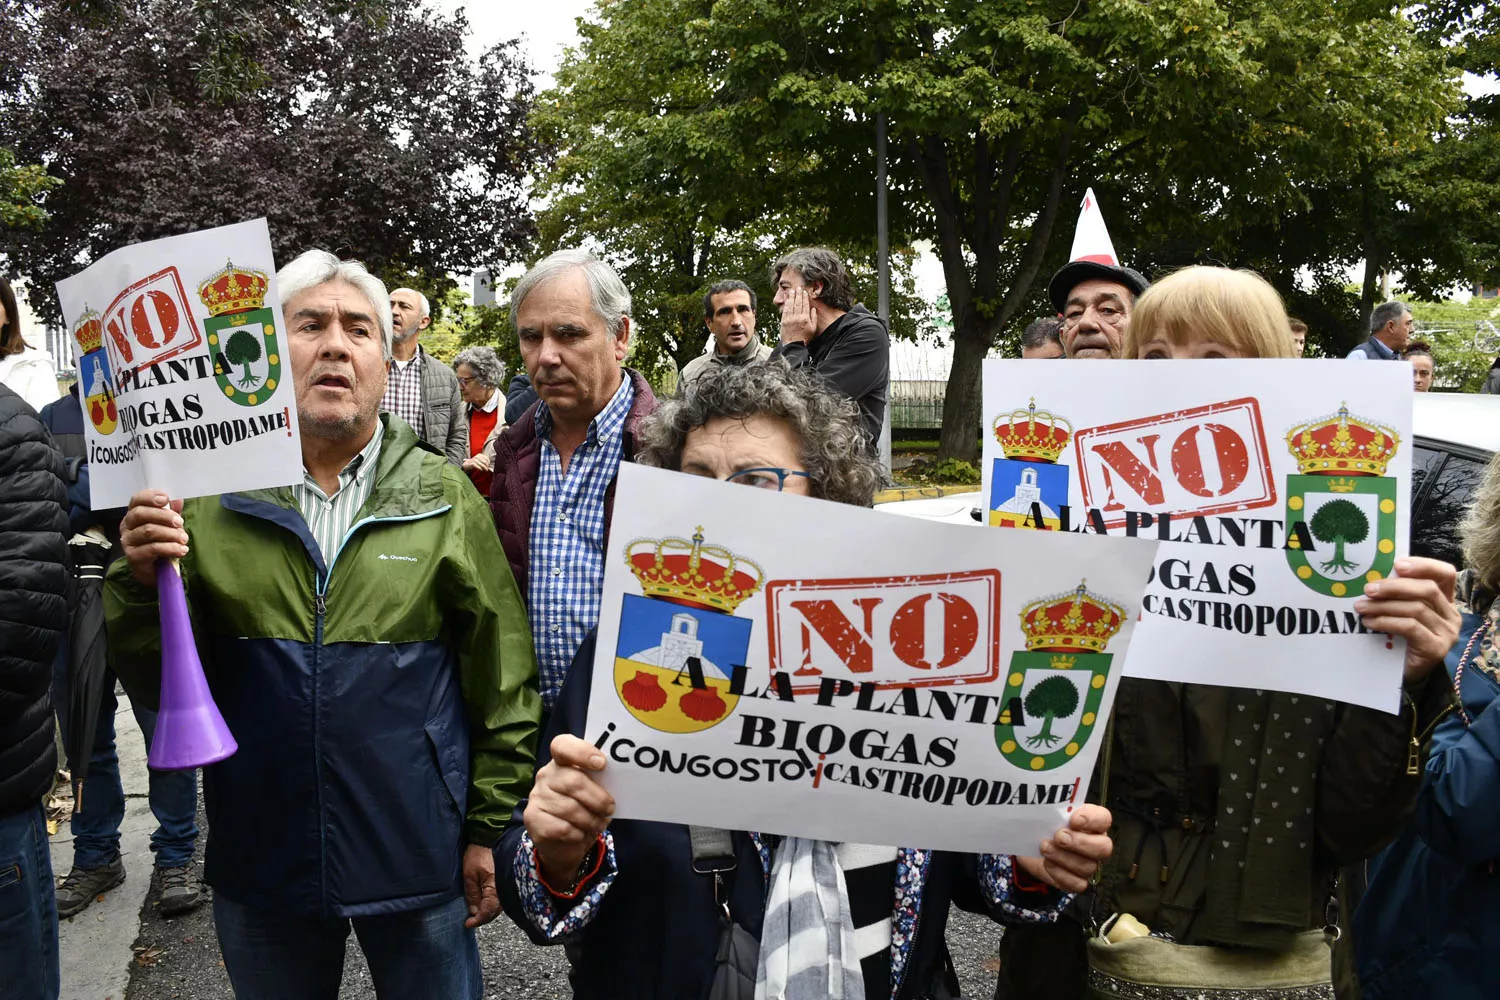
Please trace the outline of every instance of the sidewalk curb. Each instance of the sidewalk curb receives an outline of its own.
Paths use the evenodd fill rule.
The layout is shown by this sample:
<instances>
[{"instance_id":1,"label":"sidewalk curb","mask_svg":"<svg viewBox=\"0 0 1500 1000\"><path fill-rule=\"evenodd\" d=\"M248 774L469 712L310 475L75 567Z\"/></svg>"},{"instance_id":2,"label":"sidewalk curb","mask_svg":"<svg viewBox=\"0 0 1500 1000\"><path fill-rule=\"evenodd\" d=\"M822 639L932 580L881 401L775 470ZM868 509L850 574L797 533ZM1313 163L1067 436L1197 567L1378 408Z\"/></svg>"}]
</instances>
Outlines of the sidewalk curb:
<instances>
[{"instance_id":1,"label":"sidewalk curb","mask_svg":"<svg viewBox=\"0 0 1500 1000\"><path fill-rule=\"evenodd\" d=\"M939 498L958 494L980 492L980 484L951 484L946 485L895 487L878 491L874 498L875 505L896 501Z\"/></svg>"}]
</instances>

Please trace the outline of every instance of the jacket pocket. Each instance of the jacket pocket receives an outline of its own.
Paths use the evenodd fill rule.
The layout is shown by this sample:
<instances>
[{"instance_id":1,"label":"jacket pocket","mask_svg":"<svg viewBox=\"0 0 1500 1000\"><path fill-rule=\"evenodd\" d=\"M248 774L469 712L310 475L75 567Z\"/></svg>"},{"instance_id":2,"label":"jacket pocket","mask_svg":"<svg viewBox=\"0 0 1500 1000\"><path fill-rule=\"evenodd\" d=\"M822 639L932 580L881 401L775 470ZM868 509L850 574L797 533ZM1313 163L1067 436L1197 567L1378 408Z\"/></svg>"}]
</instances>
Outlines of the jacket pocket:
<instances>
[{"instance_id":1,"label":"jacket pocket","mask_svg":"<svg viewBox=\"0 0 1500 1000\"><path fill-rule=\"evenodd\" d=\"M443 797L447 805L452 807L461 822L466 813L467 785L466 769L460 759L460 752L449 731L449 724L441 721L428 722L424 728L444 793Z\"/></svg>"}]
</instances>

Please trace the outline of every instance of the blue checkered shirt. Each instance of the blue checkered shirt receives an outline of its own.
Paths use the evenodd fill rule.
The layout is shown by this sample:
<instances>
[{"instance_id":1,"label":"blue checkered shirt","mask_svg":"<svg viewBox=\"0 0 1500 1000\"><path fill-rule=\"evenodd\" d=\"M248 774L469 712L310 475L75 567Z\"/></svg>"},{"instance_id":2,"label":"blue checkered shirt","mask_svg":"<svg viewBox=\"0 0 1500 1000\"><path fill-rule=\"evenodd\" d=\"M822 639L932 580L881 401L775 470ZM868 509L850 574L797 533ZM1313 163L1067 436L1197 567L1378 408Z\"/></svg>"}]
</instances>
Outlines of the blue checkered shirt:
<instances>
[{"instance_id":1,"label":"blue checkered shirt","mask_svg":"<svg viewBox=\"0 0 1500 1000\"><path fill-rule=\"evenodd\" d=\"M543 703L549 710L555 701L577 649L599 620L604 567L605 493L616 477L622 456L623 428L635 397L628 373L616 393L591 423L585 440L572 454L564 476L560 455L550 440L552 421L545 403L535 410L535 430L541 445L540 469L530 526L528 601Z\"/></svg>"}]
</instances>

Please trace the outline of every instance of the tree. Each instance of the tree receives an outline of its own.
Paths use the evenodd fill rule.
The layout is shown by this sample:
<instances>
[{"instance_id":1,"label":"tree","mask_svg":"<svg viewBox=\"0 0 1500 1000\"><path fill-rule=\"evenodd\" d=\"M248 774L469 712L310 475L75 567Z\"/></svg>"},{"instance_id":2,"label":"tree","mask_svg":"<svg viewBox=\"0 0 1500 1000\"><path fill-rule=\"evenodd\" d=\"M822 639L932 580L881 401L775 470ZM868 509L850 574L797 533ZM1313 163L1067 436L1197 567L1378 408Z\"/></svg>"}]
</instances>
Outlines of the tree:
<instances>
[{"instance_id":1,"label":"tree","mask_svg":"<svg viewBox=\"0 0 1500 1000\"><path fill-rule=\"evenodd\" d=\"M377 271L421 274L429 291L452 285L448 272L517 262L534 235L525 183L546 156L526 122L533 96L529 70L513 42L501 43L472 62L464 53L465 19L434 14L417 0L161 0L148 4L100 3L80 5L64 0L0 0L0 142L63 183L40 199L51 219L36 235L0 234L0 255L40 287L125 244L265 215L278 261L315 246L360 259ZM55 302L37 303L46 318L56 319Z\"/></svg>"},{"instance_id":2,"label":"tree","mask_svg":"<svg viewBox=\"0 0 1500 1000\"><path fill-rule=\"evenodd\" d=\"M18 165L13 151L0 147L0 232L40 228L47 218L47 212L37 203L40 196L61 182L46 173L39 165Z\"/></svg>"},{"instance_id":3,"label":"tree","mask_svg":"<svg viewBox=\"0 0 1500 1000\"><path fill-rule=\"evenodd\" d=\"M1055 718L1067 718L1077 710L1079 703L1078 689L1069 678L1061 675L1054 675L1037 684L1027 695L1024 704L1026 712L1033 717L1043 717L1041 733L1026 739L1027 744L1033 747L1045 746L1050 748L1062 740L1051 733L1051 726Z\"/></svg>"},{"instance_id":4,"label":"tree","mask_svg":"<svg viewBox=\"0 0 1500 1000\"><path fill-rule=\"evenodd\" d=\"M232 334L225 346L225 359L232 364L243 366L239 384L243 387L248 387L254 384L256 380L249 366L261 359L262 351L256 337L248 331L241 329Z\"/></svg>"},{"instance_id":5,"label":"tree","mask_svg":"<svg viewBox=\"0 0 1500 1000\"><path fill-rule=\"evenodd\" d=\"M1322 542L1335 544L1335 550L1331 559L1321 564L1322 569L1329 572L1346 573L1355 568L1355 564L1345 558L1345 544L1357 544L1367 538L1370 527L1368 518L1358 505L1347 499L1338 498L1323 504L1313 516L1309 529L1315 538Z\"/></svg>"},{"instance_id":6,"label":"tree","mask_svg":"<svg viewBox=\"0 0 1500 1000\"><path fill-rule=\"evenodd\" d=\"M556 73L557 88L540 96L534 122L547 144L559 150L554 167L540 179L538 193L549 205L540 215L538 256L564 246L587 245L613 264L633 294L636 335L630 363L651 375L665 376L704 351L708 338L701 301L710 284L727 277L744 280L756 290L758 332L772 340L779 317L771 301L770 263L782 252L799 245L826 244L839 251L849 265L858 297L873 309L875 296L874 207L870 182L863 194L825 200L788 184L768 158L759 137L765 110L734 104L715 91L725 82L722 72L702 65L712 54L682 43L682 33L709 14L712 5L704 0L654 0L642 3L600 5L601 23L583 23L579 44ZM897 337L911 337L925 329L923 304L916 298L911 273L914 251L898 243L893 261L892 330Z\"/></svg>"},{"instance_id":7,"label":"tree","mask_svg":"<svg viewBox=\"0 0 1500 1000\"><path fill-rule=\"evenodd\" d=\"M597 113L583 118L602 143L622 144L637 170L614 173L621 199L677 199L703 214L699 233L752 231L769 217L788 225L811 219L824 241L859 244L871 230L874 118L882 113L890 124L893 245L930 240L942 262L953 324L954 359L946 397L939 456L975 460L980 419L980 363L1009 327L1043 311L1039 283L1065 258L1067 240L1052 240L1060 217L1068 226L1086 185L1095 186L1126 259L1147 270L1204 260L1261 268L1286 292L1308 271L1317 281L1305 304L1324 306L1338 338L1352 332L1353 305L1333 278L1362 254L1358 212L1347 203L1367 177L1378 183L1427 148L1459 101L1455 67L1391 5L1367 0L1246 0L1231 5L1195 0L828 0L812 5L780 0L654 0L603 4L581 51L629 53L630 74L620 74L619 59L596 66L596 88L627 75L627 95L615 100L601 90ZM1453 204L1445 200L1423 223L1432 228ZM565 94L578 87L560 76Z\"/></svg>"}]
</instances>

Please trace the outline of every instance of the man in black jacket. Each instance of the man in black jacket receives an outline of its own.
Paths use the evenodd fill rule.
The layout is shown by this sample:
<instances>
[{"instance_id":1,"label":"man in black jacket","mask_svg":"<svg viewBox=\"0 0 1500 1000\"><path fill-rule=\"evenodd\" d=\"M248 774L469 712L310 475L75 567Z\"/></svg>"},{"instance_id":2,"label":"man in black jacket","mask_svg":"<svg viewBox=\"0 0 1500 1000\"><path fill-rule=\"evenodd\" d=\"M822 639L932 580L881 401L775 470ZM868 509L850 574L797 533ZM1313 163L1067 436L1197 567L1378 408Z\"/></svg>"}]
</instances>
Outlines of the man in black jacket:
<instances>
[{"instance_id":1,"label":"man in black jacket","mask_svg":"<svg viewBox=\"0 0 1500 1000\"><path fill-rule=\"evenodd\" d=\"M772 267L776 292L773 302L782 309L780 343L771 357L784 359L792 368L811 366L856 403L871 455L877 453L887 402L889 379L889 337L885 324L862 305L854 303L849 275L841 259L830 249L815 247L797 249L778 259Z\"/></svg>"},{"instance_id":2,"label":"man in black jacket","mask_svg":"<svg viewBox=\"0 0 1500 1000\"><path fill-rule=\"evenodd\" d=\"M72 817L73 865L56 889L58 917L71 918L125 880L126 872L120 852L120 831L126 804L115 740L115 675L107 671L100 700L85 793L80 795L81 807ZM192 863L196 838L197 771L149 771L149 805L159 824L152 836L154 899L162 916L173 917L193 910L201 900L201 883ZM76 382L69 392L41 409L41 419L65 461L70 534L92 538L95 544L72 544L73 572L87 572L87 563L103 561L107 565L119 555L120 522L125 509L94 511L91 506L84 417ZM65 635L54 664L54 697L65 746L71 746L68 709L71 687L68 641ZM148 749L153 738L157 714L137 700L130 705Z\"/></svg>"},{"instance_id":3,"label":"man in black jacket","mask_svg":"<svg viewBox=\"0 0 1500 1000\"><path fill-rule=\"evenodd\" d=\"M68 621L65 556L66 515L62 460L34 411L13 391L0 385L0 533L5 549L0 568L0 982L5 996L17 1000L56 1000L59 994L58 934L48 837L41 801L51 788L56 765L50 685L54 652Z\"/></svg>"}]
</instances>

